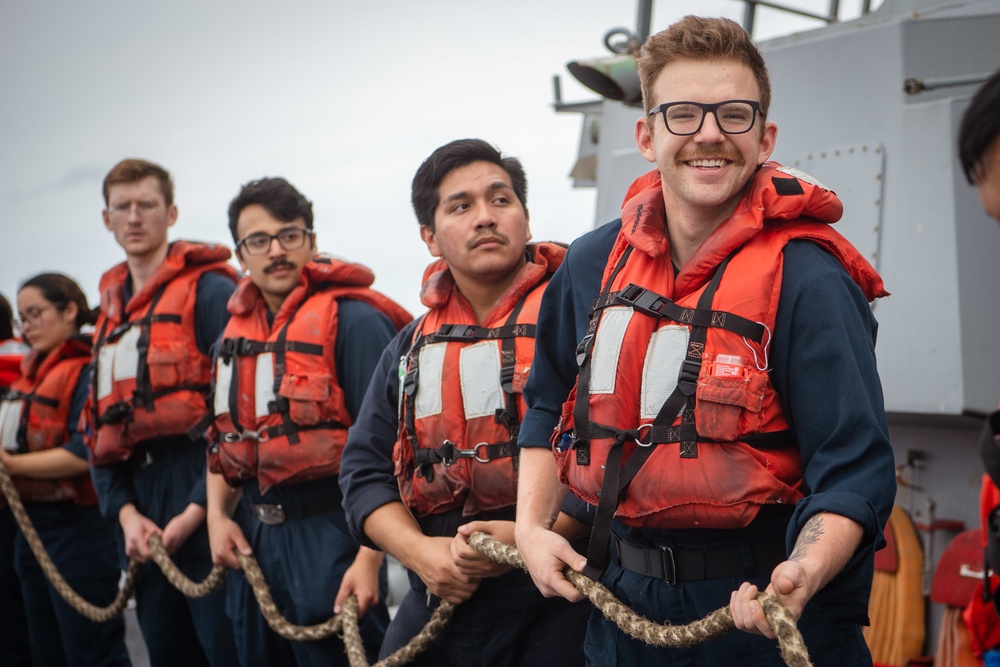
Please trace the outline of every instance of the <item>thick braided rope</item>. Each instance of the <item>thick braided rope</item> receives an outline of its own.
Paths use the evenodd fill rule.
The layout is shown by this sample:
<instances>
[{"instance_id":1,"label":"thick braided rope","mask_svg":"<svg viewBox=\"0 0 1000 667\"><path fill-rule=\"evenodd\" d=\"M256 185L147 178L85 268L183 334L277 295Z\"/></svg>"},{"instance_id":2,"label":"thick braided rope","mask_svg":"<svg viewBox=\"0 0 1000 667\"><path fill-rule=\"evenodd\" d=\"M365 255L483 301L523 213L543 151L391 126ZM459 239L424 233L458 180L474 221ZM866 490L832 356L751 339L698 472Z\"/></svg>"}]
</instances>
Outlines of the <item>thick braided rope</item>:
<instances>
[{"instance_id":1,"label":"thick braided rope","mask_svg":"<svg viewBox=\"0 0 1000 667\"><path fill-rule=\"evenodd\" d=\"M67 603L88 619L95 622L106 622L122 613L133 590L139 566L134 560L129 562L124 583L116 598L106 607L97 607L77 594L61 575L48 554L22 503L21 499L5 466L0 463L0 487L5 495L15 518L31 550L35 556L41 568L52 584L54 588Z\"/></svg>"},{"instance_id":2,"label":"thick braided rope","mask_svg":"<svg viewBox=\"0 0 1000 667\"><path fill-rule=\"evenodd\" d=\"M438 637L453 615L455 605L442 600L425 626L406 644L390 655L370 667L400 667L413 661L419 654L425 650L429 643ZM345 603L343 610L339 616L343 626L338 628L342 635L350 667L369 667L366 656L358 624L356 597L350 596Z\"/></svg>"},{"instance_id":3,"label":"thick braided rope","mask_svg":"<svg viewBox=\"0 0 1000 667\"><path fill-rule=\"evenodd\" d=\"M724 607L695 622L685 626L659 625L640 616L617 600L606 587L567 567L563 574L609 619L614 622L625 632L631 636L653 646L672 648L689 647L721 636L735 627L728 607ZM782 658L789 667L812 667L806 647L793 617L775 597L760 592L758 597L770 625L777 637ZM516 547L501 542L482 532L476 532L467 540L470 546L498 562L526 569L524 562Z\"/></svg>"},{"instance_id":4,"label":"thick braided rope","mask_svg":"<svg viewBox=\"0 0 1000 667\"><path fill-rule=\"evenodd\" d=\"M277 634L286 639L294 641L313 641L325 638L333 634L339 624L339 618L335 616L319 624L308 626L301 626L292 623L285 618L278 609L272 597L262 571L256 559L252 556L245 555L237 551L236 553L245 576L252 589L261 611L268 624Z\"/></svg>"},{"instance_id":5,"label":"thick braided rope","mask_svg":"<svg viewBox=\"0 0 1000 667\"><path fill-rule=\"evenodd\" d=\"M161 534L152 534L148 540L154 562L159 566L164 575L170 583L187 597L196 598L204 597L218 589L223 583L226 573L226 567L219 565L214 565L204 580L199 583L190 579L177 567L164 548Z\"/></svg>"},{"instance_id":6,"label":"thick braided rope","mask_svg":"<svg viewBox=\"0 0 1000 667\"><path fill-rule=\"evenodd\" d=\"M316 625L302 626L291 623L281 614L273 600L261 569L255 558L236 552L245 576L251 588L263 615L271 629L285 639L296 641L313 641L325 638L336 632L342 637L351 667L369 667L359 627L357 600L355 596L348 597L341 612L329 619ZM372 667L398 667L410 662L425 649L428 644L439 635L452 616L454 606L443 600L424 628L405 645Z\"/></svg>"}]
</instances>

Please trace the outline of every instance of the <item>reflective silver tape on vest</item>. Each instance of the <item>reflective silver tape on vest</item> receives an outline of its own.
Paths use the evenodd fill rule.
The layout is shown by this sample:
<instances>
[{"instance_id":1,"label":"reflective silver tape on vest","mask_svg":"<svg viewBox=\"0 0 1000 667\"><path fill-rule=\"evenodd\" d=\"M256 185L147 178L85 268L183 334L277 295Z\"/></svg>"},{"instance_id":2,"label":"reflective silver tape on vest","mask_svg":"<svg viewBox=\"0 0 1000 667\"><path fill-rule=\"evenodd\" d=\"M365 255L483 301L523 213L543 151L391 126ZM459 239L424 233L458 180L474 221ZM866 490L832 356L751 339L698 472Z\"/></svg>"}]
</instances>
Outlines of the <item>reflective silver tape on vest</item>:
<instances>
[{"instance_id":1,"label":"reflective silver tape on vest","mask_svg":"<svg viewBox=\"0 0 1000 667\"><path fill-rule=\"evenodd\" d=\"M498 341L487 340L461 348L460 354L460 379L466 420L494 416L496 411L504 408L503 394L500 381L501 355Z\"/></svg>"},{"instance_id":2,"label":"reflective silver tape on vest","mask_svg":"<svg viewBox=\"0 0 1000 667\"><path fill-rule=\"evenodd\" d=\"M590 392L592 394L614 394L617 371L622 344L630 321L635 311L630 307L619 306L607 308L603 311L596 335L591 361Z\"/></svg>"},{"instance_id":3,"label":"reflective silver tape on vest","mask_svg":"<svg viewBox=\"0 0 1000 667\"><path fill-rule=\"evenodd\" d=\"M274 388L275 381L274 356L273 352L265 352L257 355L255 370L255 417L260 418L269 414L269 404L276 399Z\"/></svg>"},{"instance_id":4,"label":"reflective silver tape on vest","mask_svg":"<svg viewBox=\"0 0 1000 667\"><path fill-rule=\"evenodd\" d=\"M214 404L214 414L217 416L230 413L229 400L233 371L236 364L234 359L228 362L220 357L216 361Z\"/></svg>"},{"instance_id":5,"label":"reflective silver tape on vest","mask_svg":"<svg viewBox=\"0 0 1000 667\"><path fill-rule=\"evenodd\" d=\"M115 382L131 379L137 376L140 361L138 347L138 342L141 332L138 327L132 327L127 330L113 343L103 345L99 348L97 385L98 391L98 399L103 399L111 395Z\"/></svg>"},{"instance_id":6,"label":"reflective silver tape on vest","mask_svg":"<svg viewBox=\"0 0 1000 667\"><path fill-rule=\"evenodd\" d=\"M5 400L0 403L0 445L4 449L10 451L14 451L18 450L17 435L24 406L24 400L19 400L13 401Z\"/></svg>"},{"instance_id":7,"label":"reflective silver tape on vest","mask_svg":"<svg viewBox=\"0 0 1000 667\"><path fill-rule=\"evenodd\" d=\"M448 344L443 342L424 345L419 351L418 366L419 371L418 384L415 400L414 417L419 419L429 416L440 414L443 408L442 401L442 377L445 352Z\"/></svg>"},{"instance_id":8,"label":"reflective silver tape on vest","mask_svg":"<svg viewBox=\"0 0 1000 667\"><path fill-rule=\"evenodd\" d=\"M681 325L667 325L654 332L650 338L643 366L641 397L641 419L654 419L677 384L682 363L686 357L690 331L688 327Z\"/></svg>"}]
</instances>

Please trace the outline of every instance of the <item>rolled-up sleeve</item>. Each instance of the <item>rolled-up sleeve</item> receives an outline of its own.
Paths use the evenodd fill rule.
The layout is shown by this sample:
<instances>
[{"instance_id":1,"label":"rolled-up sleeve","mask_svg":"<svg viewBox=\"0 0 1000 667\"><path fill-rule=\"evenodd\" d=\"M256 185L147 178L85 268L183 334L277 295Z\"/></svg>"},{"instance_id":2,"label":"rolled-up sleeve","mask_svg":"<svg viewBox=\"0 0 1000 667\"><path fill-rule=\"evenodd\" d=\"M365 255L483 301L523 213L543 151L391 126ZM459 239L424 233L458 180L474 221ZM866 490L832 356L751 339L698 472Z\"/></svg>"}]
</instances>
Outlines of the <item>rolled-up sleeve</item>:
<instances>
[{"instance_id":1,"label":"rolled-up sleeve","mask_svg":"<svg viewBox=\"0 0 1000 667\"><path fill-rule=\"evenodd\" d=\"M787 533L790 546L808 519L823 511L851 518L865 529L862 546L838 578L826 588L836 590L841 583L850 588L870 583L870 575L858 576L859 570L870 569L874 551L884 544L882 529L890 515L896 492L894 464L875 354L877 323L864 295L835 258L812 243L802 241L790 243L784 254L784 274L771 354L772 377L802 454L804 498L797 504ZM867 597L865 592L842 590L844 601Z\"/></svg>"}]
</instances>

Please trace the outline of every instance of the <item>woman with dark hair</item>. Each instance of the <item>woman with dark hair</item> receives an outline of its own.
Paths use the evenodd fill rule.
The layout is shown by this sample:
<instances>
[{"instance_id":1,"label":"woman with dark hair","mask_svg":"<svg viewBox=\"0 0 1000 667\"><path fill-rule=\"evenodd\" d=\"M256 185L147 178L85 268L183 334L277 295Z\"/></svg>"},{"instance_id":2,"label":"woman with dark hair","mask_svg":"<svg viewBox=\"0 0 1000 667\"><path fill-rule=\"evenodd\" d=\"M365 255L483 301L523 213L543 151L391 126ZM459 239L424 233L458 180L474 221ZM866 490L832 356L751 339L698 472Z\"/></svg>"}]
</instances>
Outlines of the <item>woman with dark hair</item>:
<instances>
[{"instance_id":1,"label":"woman with dark hair","mask_svg":"<svg viewBox=\"0 0 1000 667\"><path fill-rule=\"evenodd\" d=\"M19 288L17 303L21 332L31 349L22 366L23 375L14 381L0 406L0 460L12 477L29 515L55 565L73 589L95 605L106 606L117 595L120 572L114 529L100 514L89 472L87 453L77 426L89 385L90 335L81 333L81 327L95 321L81 288L71 278L48 272L29 279ZM21 581L33 662L37 665L130 665L124 641L124 620L120 617L106 623L91 622L66 603L45 576L21 533L15 540L15 568Z\"/></svg>"}]
</instances>

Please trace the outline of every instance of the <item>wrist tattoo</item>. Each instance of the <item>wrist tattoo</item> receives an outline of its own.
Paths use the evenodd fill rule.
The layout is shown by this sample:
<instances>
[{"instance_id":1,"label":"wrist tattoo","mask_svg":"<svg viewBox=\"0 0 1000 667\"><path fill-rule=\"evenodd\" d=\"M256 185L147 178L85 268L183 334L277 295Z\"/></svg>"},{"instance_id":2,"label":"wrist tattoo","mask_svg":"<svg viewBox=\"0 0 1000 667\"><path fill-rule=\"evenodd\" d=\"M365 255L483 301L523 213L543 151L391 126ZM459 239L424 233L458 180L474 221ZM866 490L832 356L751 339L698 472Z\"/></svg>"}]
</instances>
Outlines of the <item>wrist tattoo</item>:
<instances>
[{"instance_id":1,"label":"wrist tattoo","mask_svg":"<svg viewBox=\"0 0 1000 667\"><path fill-rule=\"evenodd\" d=\"M805 556L809 546L818 542L820 537L824 534L822 517L818 515L814 515L805 524L799 534L794 548L788 560L798 560Z\"/></svg>"}]
</instances>

